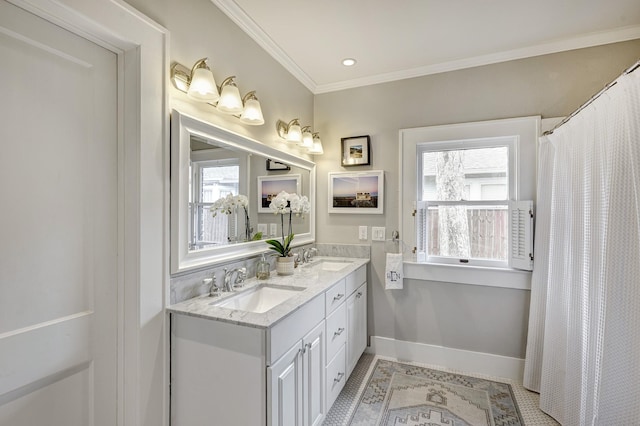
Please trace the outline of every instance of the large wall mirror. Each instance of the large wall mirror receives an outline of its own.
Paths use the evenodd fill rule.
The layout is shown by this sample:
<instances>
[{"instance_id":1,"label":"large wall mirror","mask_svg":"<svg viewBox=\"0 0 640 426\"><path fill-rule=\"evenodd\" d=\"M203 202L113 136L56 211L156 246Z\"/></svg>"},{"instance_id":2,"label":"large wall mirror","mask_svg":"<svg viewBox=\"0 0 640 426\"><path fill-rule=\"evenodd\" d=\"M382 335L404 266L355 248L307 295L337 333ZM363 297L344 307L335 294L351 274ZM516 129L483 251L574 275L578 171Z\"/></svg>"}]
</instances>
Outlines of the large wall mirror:
<instances>
[{"instance_id":1,"label":"large wall mirror","mask_svg":"<svg viewBox=\"0 0 640 426\"><path fill-rule=\"evenodd\" d=\"M171 270L173 274L203 267L212 264L267 252L268 245L263 241L270 238L280 238L282 232L281 217L270 212L268 206L270 198L281 190L307 196L311 202L311 212L303 217L292 216L292 230L295 234L294 247L314 242L315 224L315 165L312 161L283 152L261 143L173 110L171 117ZM248 202L246 210L243 206L225 210L228 201L237 200L239 195L245 197ZM288 215L284 226L288 229Z\"/></svg>"}]
</instances>

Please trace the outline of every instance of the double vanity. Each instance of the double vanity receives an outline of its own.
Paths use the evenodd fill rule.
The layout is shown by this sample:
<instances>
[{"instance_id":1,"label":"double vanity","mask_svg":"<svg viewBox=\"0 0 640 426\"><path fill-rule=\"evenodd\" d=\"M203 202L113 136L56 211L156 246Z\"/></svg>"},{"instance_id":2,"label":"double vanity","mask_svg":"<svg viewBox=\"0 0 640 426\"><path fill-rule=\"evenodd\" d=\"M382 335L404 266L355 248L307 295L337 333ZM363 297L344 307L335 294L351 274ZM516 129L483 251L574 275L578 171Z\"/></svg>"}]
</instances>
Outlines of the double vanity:
<instances>
[{"instance_id":1,"label":"double vanity","mask_svg":"<svg viewBox=\"0 0 640 426\"><path fill-rule=\"evenodd\" d=\"M202 296L173 305L168 309L171 314L171 419L173 425L320 425L341 390L366 346L366 265L369 259L316 257L310 262L299 266L291 276L278 276L274 274L267 280L249 279L239 288L216 297Z\"/></svg>"}]
</instances>

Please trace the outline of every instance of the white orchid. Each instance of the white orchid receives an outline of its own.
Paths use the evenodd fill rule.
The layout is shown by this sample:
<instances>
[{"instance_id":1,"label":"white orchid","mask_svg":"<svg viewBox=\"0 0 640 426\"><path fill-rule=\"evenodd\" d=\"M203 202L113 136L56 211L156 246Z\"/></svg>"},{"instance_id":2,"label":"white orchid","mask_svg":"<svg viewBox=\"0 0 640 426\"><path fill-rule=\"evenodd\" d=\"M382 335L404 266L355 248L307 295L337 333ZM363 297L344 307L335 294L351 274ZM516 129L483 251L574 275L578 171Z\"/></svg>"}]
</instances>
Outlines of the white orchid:
<instances>
[{"instance_id":1,"label":"white orchid","mask_svg":"<svg viewBox=\"0 0 640 426\"><path fill-rule=\"evenodd\" d=\"M272 198L269 208L276 214L285 214L290 212L289 204L289 200L291 195L284 191L281 191L276 197Z\"/></svg>"},{"instance_id":2,"label":"white orchid","mask_svg":"<svg viewBox=\"0 0 640 426\"><path fill-rule=\"evenodd\" d=\"M294 198L290 198L290 207L292 212L299 216L310 212L310 202L307 196L300 197L295 194L293 194L297 196Z\"/></svg>"},{"instance_id":3,"label":"white orchid","mask_svg":"<svg viewBox=\"0 0 640 426\"><path fill-rule=\"evenodd\" d=\"M249 204L249 201L247 196L239 194L239 195L236 196L236 204L239 206L246 208L248 208Z\"/></svg>"},{"instance_id":4,"label":"white orchid","mask_svg":"<svg viewBox=\"0 0 640 426\"><path fill-rule=\"evenodd\" d=\"M239 195L235 196L231 193L224 197L220 198L211 205L210 210L215 218L218 212L221 212L228 215L233 213L237 207L243 207L247 210L249 202L247 197L243 195Z\"/></svg>"},{"instance_id":5,"label":"white orchid","mask_svg":"<svg viewBox=\"0 0 640 426\"><path fill-rule=\"evenodd\" d=\"M272 198L271 202L269 206L270 210L277 214L281 214L282 237L282 241L272 239L265 242L271 246L270 248L280 254L281 257L287 257L291 249L291 242L295 236L292 230L292 212L298 216L310 212L310 202L307 196L300 196L295 193L290 194L282 190L276 197ZM288 235L284 235L284 215L289 213L289 230Z\"/></svg>"}]
</instances>

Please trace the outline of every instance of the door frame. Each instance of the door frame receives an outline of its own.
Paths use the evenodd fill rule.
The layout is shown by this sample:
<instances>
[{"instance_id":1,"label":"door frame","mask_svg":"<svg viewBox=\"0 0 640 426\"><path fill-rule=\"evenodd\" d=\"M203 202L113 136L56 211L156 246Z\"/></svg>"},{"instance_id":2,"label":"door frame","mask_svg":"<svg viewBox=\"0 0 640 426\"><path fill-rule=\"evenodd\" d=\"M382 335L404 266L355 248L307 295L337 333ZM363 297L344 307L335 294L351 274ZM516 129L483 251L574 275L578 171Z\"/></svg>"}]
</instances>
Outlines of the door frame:
<instances>
[{"instance_id":1,"label":"door frame","mask_svg":"<svg viewBox=\"0 0 640 426\"><path fill-rule=\"evenodd\" d=\"M167 318L164 310L169 293L169 237L168 233L169 191L169 164L168 53L169 32L121 0L6 0L11 3L116 53L118 60L118 102L117 106L118 128L118 295L117 425L167 425L169 417L167 348L168 344Z\"/></svg>"}]
</instances>

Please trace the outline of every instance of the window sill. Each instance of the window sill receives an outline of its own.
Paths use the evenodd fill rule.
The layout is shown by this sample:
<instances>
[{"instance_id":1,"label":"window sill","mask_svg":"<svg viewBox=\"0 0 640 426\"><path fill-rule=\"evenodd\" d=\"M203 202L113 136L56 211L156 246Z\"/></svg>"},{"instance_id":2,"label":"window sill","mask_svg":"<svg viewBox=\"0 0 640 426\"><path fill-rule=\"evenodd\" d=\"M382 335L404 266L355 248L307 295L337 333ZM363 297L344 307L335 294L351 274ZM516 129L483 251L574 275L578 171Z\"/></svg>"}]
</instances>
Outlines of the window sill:
<instances>
[{"instance_id":1,"label":"window sill","mask_svg":"<svg viewBox=\"0 0 640 426\"><path fill-rule=\"evenodd\" d=\"M531 272L511 269L471 266L427 263L420 263L408 261L404 261L404 266L403 270L405 279L410 279L456 283L460 284L475 285L526 290L531 290Z\"/></svg>"}]
</instances>

